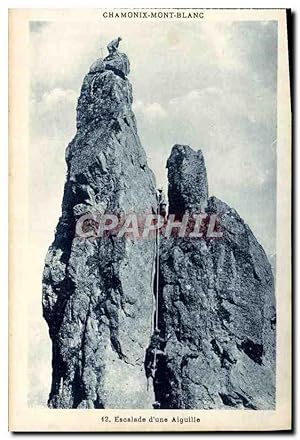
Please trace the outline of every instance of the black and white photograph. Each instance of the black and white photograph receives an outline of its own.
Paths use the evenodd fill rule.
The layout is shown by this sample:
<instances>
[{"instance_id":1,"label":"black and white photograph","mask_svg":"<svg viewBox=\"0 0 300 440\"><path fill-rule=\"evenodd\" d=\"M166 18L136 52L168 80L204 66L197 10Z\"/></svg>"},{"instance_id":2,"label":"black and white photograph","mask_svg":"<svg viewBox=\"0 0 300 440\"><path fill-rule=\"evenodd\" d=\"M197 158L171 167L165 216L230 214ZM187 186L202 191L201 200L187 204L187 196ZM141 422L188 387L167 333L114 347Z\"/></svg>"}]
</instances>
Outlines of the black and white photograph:
<instances>
[{"instance_id":1,"label":"black and white photograph","mask_svg":"<svg viewBox=\"0 0 300 440\"><path fill-rule=\"evenodd\" d=\"M13 199L11 213L18 238L10 241L12 262L10 292L12 337L10 357L12 381L10 396L12 430L79 431L155 431L264 430L289 429L291 409L291 240L291 117L287 39L287 10L256 10L154 9L10 10L10 61L11 87L10 163Z\"/></svg>"}]
</instances>

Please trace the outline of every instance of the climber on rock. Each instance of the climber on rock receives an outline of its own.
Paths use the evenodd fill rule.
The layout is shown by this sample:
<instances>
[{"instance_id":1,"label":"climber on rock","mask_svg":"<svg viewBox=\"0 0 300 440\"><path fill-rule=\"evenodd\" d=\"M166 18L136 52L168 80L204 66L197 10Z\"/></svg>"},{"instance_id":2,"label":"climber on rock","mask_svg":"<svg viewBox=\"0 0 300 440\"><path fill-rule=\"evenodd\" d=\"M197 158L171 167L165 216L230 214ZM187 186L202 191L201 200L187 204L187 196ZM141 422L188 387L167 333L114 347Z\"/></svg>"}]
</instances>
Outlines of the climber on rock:
<instances>
[{"instance_id":1,"label":"climber on rock","mask_svg":"<svg viewBox=\"0 0 300 440\"><path fill-rule=\"evenodd\" d=\"M157 358L161 356L166 356L163 346L166 342L165 339L160 336L160 330L156 328L152 336L151 336L149 345L146 351L145 364L145 370L147 379L148 381L151 376L153 380L155 378Z\"/></svg>"},{"instance_id":2,"label":"climber on rock","mask_svg":"<svg viewBox=\"0 0 300 440\"><path fill-rule=\"evenodd\" d=\"M107 45L107 50L108 48L109 55L112 55L118 51L118 47L120 42L122 39L123 38L119 37L113 40Z\"/></svg>"},{"instance_id":3,"label":"climber on rock","mask_svg":"<svg viewBox=\"0 0 300 440\"><path fill-rule=\"evenodd\" d=\"M160 354L164 355L165 354L162 348L162 346L165 342L165 339L160 336L161 332L157 327L154 331L154 332L150 339L150 343L148 349L152 351L154 351L156 348L156 354Z\"/></svg>"},{"instance_id":4,"label":"climber on rock","mask_svg":"<svg viewBox=\"0 0 300 440\"><path fill-rule=\"evenodd\" d=\"M160 409L161 407L161 406L160 402L156 401L152 404L154 410L155 409Z\"/></svg>"},{"instance_id":5,"label":"climber on rock","mask_svg":"<svg viewBox=\"0 0 300 440\"><path fill-rule=\"evenodd\" d=\"M162 188L159 188L157 191L157 196L158 210L158 214L165 218L166 216L166 207L167 205L165 196Z\"/></svg>"}]
</instances>

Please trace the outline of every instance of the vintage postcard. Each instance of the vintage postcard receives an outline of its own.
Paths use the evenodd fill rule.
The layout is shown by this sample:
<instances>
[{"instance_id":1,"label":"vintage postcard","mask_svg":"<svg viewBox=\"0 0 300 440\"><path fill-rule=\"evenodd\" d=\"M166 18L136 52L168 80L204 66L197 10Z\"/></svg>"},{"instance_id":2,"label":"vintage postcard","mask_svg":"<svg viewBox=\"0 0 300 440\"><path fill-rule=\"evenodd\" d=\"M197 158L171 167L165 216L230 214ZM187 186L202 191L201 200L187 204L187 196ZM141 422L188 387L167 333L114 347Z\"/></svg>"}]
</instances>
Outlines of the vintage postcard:
<instances>
[{"instance_id":1,"label":"vintage postcard","mask_svg":"<svg viewBox=\"0 0 300 440\"><path fill-rule=\"evenodd\" d=\"M270 431L291 429L291 114L287 14L285 9L247 10L145 9L15 9L9 11L10 175L9 427L10 431Z\"/></svg>"}]
</instances>

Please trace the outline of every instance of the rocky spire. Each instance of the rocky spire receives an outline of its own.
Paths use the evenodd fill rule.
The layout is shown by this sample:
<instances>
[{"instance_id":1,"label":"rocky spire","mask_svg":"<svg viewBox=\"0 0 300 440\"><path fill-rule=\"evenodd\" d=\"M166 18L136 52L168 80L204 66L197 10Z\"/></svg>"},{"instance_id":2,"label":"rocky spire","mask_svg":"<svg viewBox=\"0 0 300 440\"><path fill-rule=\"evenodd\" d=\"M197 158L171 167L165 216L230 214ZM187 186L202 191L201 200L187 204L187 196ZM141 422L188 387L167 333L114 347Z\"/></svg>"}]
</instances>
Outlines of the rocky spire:
<instances>
[{"instance_id":1,"label":"rocky spire","mask_svg":"<svg viewBox=\"0 0 300 440\"><path fill-rule=\"evenodd\" d=\"M43 277L43 313L48 324L52 345L52 384L48 404L52 408L138 408L151 407L152 394L146 391L146 380L143 369L145 351L152 329L153 299L152 279L155 253L154 240L135 241L113 236L108 238L88 240L77 236L75 232L76 223L83 215L108 212L121 215L128 212L145 213L156 209L155 186L153 175L147 165L145 153L138 136L134 114L131 109L132 97L131 86L127 78L129 71L129 62L126 55L117 51L103 59L97 59L84 79L77 107L77 133L66 150L67 174L62 205L62 213L57 226L54 241L48 250Z\"/></svg>"},{"instance_id":2,"label":"rocky spire","mask_svg":"<svg viewBox=\"0 0 300 440\"><path fill-rule=\"evenodd\" d=\"M196 211L201 203L207 204L206 214L218 216L223 234L220 238L182 238L172 237L168 240L161 240L160 257L159 326L166 341L164 349L165 355L160 357L154 383L156 399L162 408L203 409L273 409L275 402L275 328L276 322L274 288L272 271L264 251L249 228L235 210L215 197L207 198L207 185L205 165L201 152L195 152L190 147L175 145L168 162L170 212Z\"/></svg>"},{"instance_id":3,"label":"rocky spire","mask_svg":"<svg viewBox=\"0 0 300 440\"><path fill-rule=\"evenodd\" d=\"M186 212L203 212L207 204L208 194L208 188L205 164L201 150L195 151L191 149L188 145L174 145L170 156L167 162L168 174L168 185L169 213L181 216Z\"/></svg>"}]
</instances>

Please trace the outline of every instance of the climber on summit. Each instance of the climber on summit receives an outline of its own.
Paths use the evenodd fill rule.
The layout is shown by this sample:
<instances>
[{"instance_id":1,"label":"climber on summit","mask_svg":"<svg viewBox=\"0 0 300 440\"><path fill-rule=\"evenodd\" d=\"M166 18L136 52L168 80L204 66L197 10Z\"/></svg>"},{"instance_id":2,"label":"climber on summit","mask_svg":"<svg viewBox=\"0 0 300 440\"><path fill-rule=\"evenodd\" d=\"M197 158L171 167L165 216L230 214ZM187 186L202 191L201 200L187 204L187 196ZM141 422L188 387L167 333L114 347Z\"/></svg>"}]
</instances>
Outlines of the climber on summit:
<instances>
[{"instance_id":1,"label":"climber on summit","mask_svg":"<svg viewBox=\"0 0 300 440\"><path fill-rule=\"evenodd\" d=\"M112 40L107 46L107 50L108 48L109 55L112 55L118 51L118 47L120 42L122 39L121 37L117 37L119 38Z\"/></svg>"}]
</instances>

